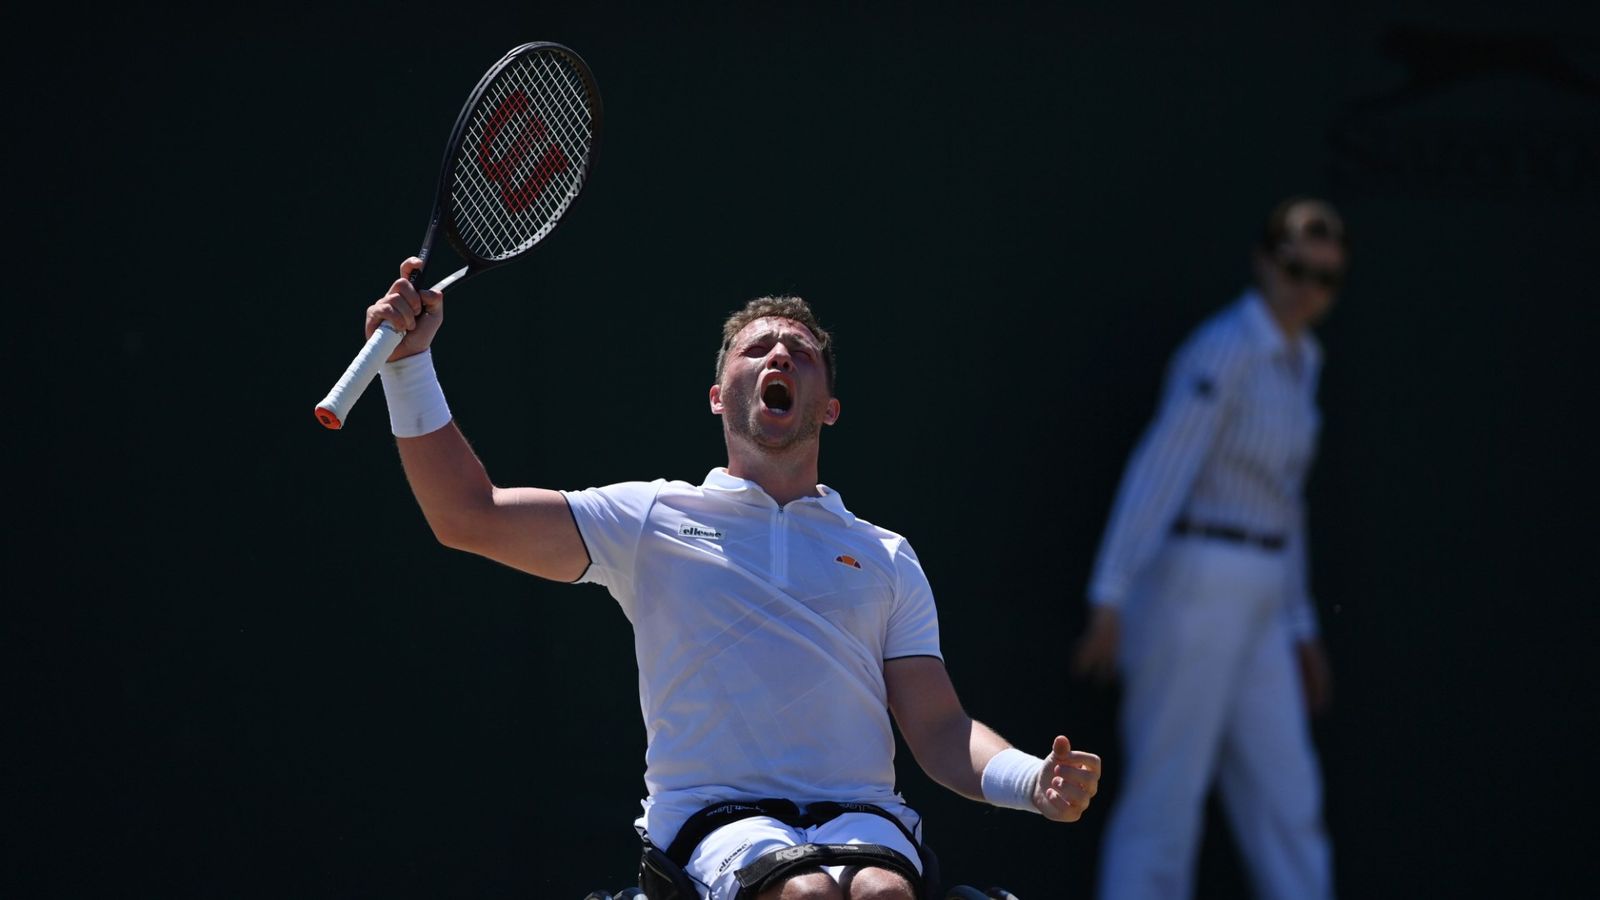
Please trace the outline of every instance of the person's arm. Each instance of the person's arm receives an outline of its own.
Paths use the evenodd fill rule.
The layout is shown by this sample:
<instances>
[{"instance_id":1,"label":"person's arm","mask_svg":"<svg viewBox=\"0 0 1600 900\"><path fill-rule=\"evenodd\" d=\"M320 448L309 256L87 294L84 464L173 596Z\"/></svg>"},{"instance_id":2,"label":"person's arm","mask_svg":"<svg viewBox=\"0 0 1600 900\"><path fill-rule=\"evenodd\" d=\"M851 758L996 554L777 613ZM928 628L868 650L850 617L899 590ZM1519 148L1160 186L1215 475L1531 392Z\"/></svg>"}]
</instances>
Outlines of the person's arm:
<instances>
[{"instance_id":1,"label":"person's arm","mask_svg":"<svg viewBox=\"0 0 1600 900\"><path fill-rule=\"evenodd\" d=\"M1178 351L1169 367L1159 409L1127 463L1098 552L1088 592L1092 612L1089 626L1072 653L1075 672L1105 681L1113 677L1120 634L1120 607L1131 582L1155 555L1184 504L1222 421L1243 360L1238 345L1212 332L1203 333Z\"/></svg>"},{"instance_id":2,"label":"person's arm","mask_svg":"<svg viewBox=\"0 0 1600 900\"><path fill-rule=\"evenodd\" d=\"M478 554L534 575L560 581L576 581L590 563L587 551L565 499L556 491L533 488L498 488L491 482L483 466L449 415L433 371L430 347L443 319L443 296L437 291L418 291L406 277L420 268L420 261L413 257L402 264L400 276L385 295L367 309L365 328L368 336L385 320L406 334L381 373L400 455L410 486L435 536L446 546Z\"/></svg>"},{"instance_id":3,"label":"person's arm","mask_svg":"<svg viewBox=\"0 0 1600 900\"><path fill-rule=\"evenodd\" d=\"M1288 628L1297 643L1317 639L1319 632L1314 603L1310 591L1308 540L1305 510L1301 508L1288 535L1287 560L1289 564L1287 598L1283 613Z\"/></svg>"},{"instance_id":4,"label":"person's arm","mask_svg":"<svg viewBox=\"0 0 1600 900\"><path fill-rule=\"evenodd\" d=\"M538 576L567 583L579 579L590 562L566 499L557 491L530 487L502 488L492 485L484 468L453 421L441 429L416 438L396 438L401 458L411 488L436 538L445 546L479 555Z\"/></svg>"},{"instance_id":5,"label":"person's arm","mask_svg":"<svg viewBox=\"0 0 1600 900\"><path fill-rule=\"evenodd\" d=\"M884 667L890 709L907 744L920 767L934 781L967 798L1021 809L1024 802L1053 821L1076 821L1081 817L1097 790L1102 761L1096 754L1073 751L1066 737L1057 736L1048 759L1027 758L987 726L971 718L962 707L942 661L936 657L918 656L887 660ZM1004 768L1024 777L1004 778Z\"/></svg>"},{"instance_id":6,"label":"person's arm","mask_svg":"<svg viewBox=\"0 0 1600 900\"><path fill-rule=\"evenodd\" d=\"M1308 534L1307 536L1304 510L1290 536L1290 572L1289 598L1284 611L1290 633L1294 640L1307 710L1313 716L1323 714L1332 703L1333 691L1333 676L1327 652L1321 639L1314 606L1309 587Z\"/></svg>"}]
</instances>

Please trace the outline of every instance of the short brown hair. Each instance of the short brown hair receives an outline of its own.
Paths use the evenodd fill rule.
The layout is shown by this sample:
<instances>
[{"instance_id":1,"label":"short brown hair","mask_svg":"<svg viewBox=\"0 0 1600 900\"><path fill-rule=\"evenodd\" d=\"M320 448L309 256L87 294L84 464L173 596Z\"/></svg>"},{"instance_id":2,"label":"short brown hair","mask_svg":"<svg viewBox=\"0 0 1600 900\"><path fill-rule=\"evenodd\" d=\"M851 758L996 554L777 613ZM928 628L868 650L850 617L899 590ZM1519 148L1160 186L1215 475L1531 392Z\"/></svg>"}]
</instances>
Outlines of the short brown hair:
<instances>
[{"instance_id":1,"label":"short brown hair","mask_svg":"<svg viewBox=\"0 0 1600 900\"><path fill-rule=\"evenodd\" d=\"M833 394L836 380L836 364L831 336L819 323L807 302L798 296L782 295L758 297L747 302L744 307L732 313L724 322L722 343L716 358L716 377L719 384L723 373L726 355L735 337L750 323L758 319L771 317L789 319L799 323L810 331L818 343L826 371L829 393Z\"/></svg>"},{"instance_id":2,"label":"short brown hair","mask_svg":"<svg viewBox=\"0 0 1600 900\"><path fill-rule=\"evenodd\" d=\"M1274 208L1266 220L1260 239L1260 249L1267 254L1275 254L1282 245L1304 238L1332 241L1338 243L1343 250L1349 251L1348 233L1342 218L1334 207L1326 201L1312 196L1297 195L1285 199Z\"/></svg>"}]
</instances>

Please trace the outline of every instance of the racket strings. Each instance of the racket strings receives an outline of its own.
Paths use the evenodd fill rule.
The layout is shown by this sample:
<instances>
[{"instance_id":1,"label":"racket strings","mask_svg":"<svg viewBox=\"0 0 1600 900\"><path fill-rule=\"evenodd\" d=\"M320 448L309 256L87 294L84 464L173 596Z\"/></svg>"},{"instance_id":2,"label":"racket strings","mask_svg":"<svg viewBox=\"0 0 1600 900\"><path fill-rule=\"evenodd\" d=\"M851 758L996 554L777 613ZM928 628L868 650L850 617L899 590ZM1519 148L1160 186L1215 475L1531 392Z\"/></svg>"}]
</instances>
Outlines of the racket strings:
<instances>
[{"instance_id":1,"label":"racket strings","mask_svg":"<svg viewBox=\"0 0 1600 900\"><path fill-rule=\"evenodd\" d=\"M593 136L593 116L584 79L564 55L548 50L534 52L507 66L480 99L460 142L451 191L451 212L459 237L474 254L486 260L502 260L518 254L544 237L576 196L586 177Z\"/></svg>"}]
</instances>

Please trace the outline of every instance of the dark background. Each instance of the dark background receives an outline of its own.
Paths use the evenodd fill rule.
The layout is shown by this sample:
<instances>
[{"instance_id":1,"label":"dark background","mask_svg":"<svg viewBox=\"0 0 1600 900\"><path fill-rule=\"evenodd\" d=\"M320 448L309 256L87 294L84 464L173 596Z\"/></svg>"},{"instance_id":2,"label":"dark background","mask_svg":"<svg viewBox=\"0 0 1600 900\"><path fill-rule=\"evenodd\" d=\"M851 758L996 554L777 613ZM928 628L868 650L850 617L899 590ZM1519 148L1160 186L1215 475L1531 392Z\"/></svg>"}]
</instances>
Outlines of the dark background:
<instances>
[{"instance_id":1,"label":"dark background","mask_svg":"<svg viewBox=\"0 0 1600 900\"><path fill-rule=\"evenodd\" d=\"M319 428L311 412L360 342L360 314L420 240L442 143L461 100L489 62L523 40L561 40L587 58L604 92L607 133L592 183L559 230L527 260L456 291L436 355L455 413L498 482L574 488L658 475L695 481L725 457L705 399L721 317L759 292L806 295L837 334L844 416L826 436L823 475L858 513L912 539L940 596L944 652L970 711L1035 753L1060 729L1107 758L1108 786L1082 824L1058 826L962 800L930 785L902 752L902 784L954 880L1004 884L1031 900L1087 896L1118 771L1113 696L1070 680L1065 661L1084 620L1082 590L1122 463L1151 411L1165 358L1186 330L1244 286L1247 247L1268 207L1288 193L1322 193L1345 211L1354 232L1352 279L1325 328L1324 441L1310 487L1314 583L1339 686L1334 710L1316 725L1342 897L1575 896L1592 882L1587 822L1594 706L1589 417L1600 181L1600 16L1593 7L1368 3L1066 11L1042 4L596 4L568 10L533 4L316 11L279 6L49 10L10 46L11 293L7 317L6 642L4 894L21 897L576 897L632 876L643 746L628 625L600 588L553 586L435 545L405 487L376 391L337 434ZM1207 897L1244 892L1226 832L1213 820L1199 878Z\"/></svg>"}]
</instances>

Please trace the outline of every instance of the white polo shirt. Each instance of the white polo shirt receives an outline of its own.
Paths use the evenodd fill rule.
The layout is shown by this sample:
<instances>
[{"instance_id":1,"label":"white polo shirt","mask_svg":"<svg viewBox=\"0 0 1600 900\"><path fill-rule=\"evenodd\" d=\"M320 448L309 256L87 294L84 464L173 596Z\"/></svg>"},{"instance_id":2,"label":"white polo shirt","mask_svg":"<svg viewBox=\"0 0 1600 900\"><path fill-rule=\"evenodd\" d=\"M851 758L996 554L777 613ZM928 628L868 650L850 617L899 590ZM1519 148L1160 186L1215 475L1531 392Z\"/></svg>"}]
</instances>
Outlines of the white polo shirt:
<instances>
[{"instance_id":1,"label":"white polo shirt","mask_svg":"<svg viewBox=\"0 0 1600 900\"><path fill-rule=\"evenodd\" d=\"M656 479L565 493L592 562L580 581L606 585L633 626L643 718L648 738L644 826L657 846L666 846L688 815L720 800L769 798L872 802L903 813L904 805L895 791L894 748L883 669L886 659L940 655L935 605L925 574L905 538L851 515L836 492L819 485L823 496L799 499L781 507L757 485L717 468L699 485Z\"/></svg>"}]
</instances>

